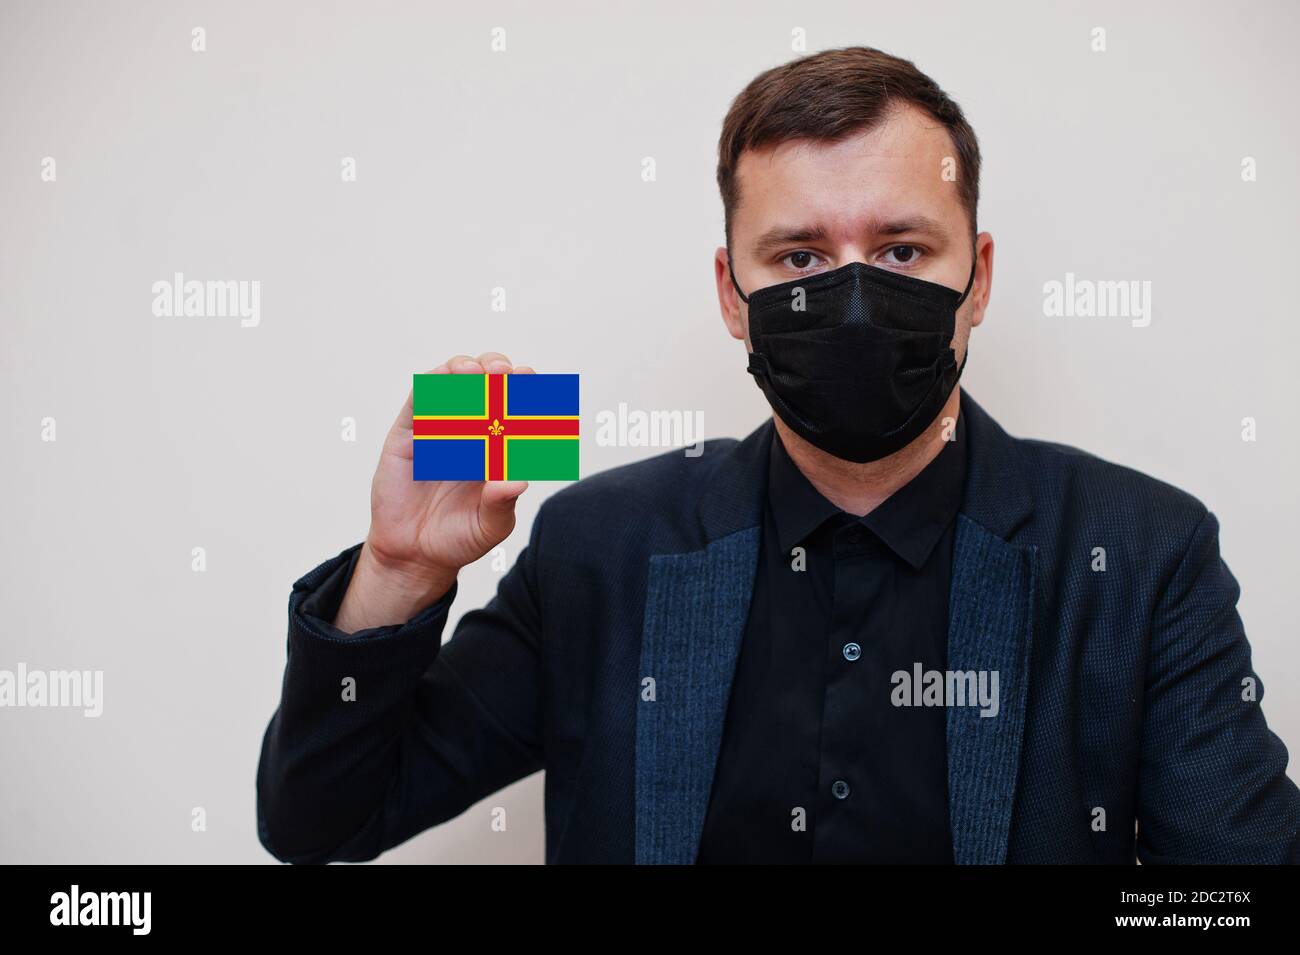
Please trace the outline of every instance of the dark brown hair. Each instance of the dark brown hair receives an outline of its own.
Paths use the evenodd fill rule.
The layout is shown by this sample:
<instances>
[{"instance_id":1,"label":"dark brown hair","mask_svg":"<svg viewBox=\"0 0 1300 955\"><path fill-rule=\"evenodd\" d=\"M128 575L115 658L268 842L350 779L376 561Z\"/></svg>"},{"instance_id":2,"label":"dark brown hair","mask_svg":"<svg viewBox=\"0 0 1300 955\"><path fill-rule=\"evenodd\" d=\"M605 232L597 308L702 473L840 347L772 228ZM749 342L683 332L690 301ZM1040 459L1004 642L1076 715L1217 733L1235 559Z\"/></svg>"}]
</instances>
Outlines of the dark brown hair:
<instances>
[{"instance_id":1,"label":"dark brown hair","mask_svg":"<svg viewBox=\"0 0 1300 955\"><path fill-rule=\"evenodd\" d=\"M881 122L891 107L907 102L924 110L948 130L957 156L957 186L970 221L972 241L976 232L976 210L978 201L980 158L977 138L958 105L929 77L910 62L868 47L851 47L820 52L765 71L753 79L734 100L724 121L719 144L717 179L723 200L728 250L731 243L731 220L739 199L736 169L741 152L793 140L836 141Z\"/></svg>"}]
</instances>

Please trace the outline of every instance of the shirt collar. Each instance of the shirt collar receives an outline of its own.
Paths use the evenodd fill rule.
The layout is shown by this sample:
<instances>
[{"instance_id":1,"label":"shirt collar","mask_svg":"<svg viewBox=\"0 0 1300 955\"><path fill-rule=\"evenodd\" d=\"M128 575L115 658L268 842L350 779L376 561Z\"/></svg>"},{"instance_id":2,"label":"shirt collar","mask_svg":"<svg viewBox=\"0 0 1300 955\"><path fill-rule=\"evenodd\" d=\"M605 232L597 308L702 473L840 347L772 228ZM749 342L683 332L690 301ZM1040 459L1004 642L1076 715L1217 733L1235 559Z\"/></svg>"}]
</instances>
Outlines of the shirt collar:
<instances>
[{"instance_id":1,"label":"shirt collar","mask_svg":"<svg viewBox=\"0 0 1300 955\"><path fill-rule=\"evenodd\" d=\"M781 550L787 553L831 517L842 515L867 527L887 546L916 570L922 568L944 532L959 510L966 473L967 449L965 420L959 416L954 437L919 474L862 518L847 515L817 491L790 458L777 432L773 435L769 465L768 495Z\"/></svg>"}]
</instances>

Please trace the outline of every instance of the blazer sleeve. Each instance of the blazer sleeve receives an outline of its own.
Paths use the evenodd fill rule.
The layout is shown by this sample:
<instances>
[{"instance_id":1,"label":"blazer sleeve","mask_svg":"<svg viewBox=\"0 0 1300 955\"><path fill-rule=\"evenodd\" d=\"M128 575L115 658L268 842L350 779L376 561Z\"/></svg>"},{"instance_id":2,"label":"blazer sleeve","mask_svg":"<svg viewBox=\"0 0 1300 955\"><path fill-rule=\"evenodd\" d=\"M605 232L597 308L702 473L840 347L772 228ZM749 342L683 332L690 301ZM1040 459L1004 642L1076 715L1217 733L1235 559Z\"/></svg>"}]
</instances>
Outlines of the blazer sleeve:
<instances>
[{"instance_id":1,"label":"blazer sleeve","mask_svg":"<svg viewBox=\"0 0 1300 955\"><path fill-rule=\"evenodd\" d=\"M1297 822L1300 817L1300 792L1286 774L1288 754L1284 743L1268 728L1261 706L1263 686L1251 667L1251 652L1236 605L1241 588L1220 556L1217 518L1207 510L1199 522L1158 603L1153 620L1146 681L1139 778L1137 855L1142 863L1300 863Z\"/></svg>"},{"instance_id":2,"label":"blazer sleeve","mask_svg":"<svg viewBox=\"0 0 1300 955\"><path fill-rule=\"evenodd\" d=\"M528 544L485 608L465 613L448 643L440 641L458 586L403 625L374 628L347 635L331 626L361 546L357 543L296 581L290 595L286 662L279 705L264 735L256 780L257 826L261 844L281 862L367 861L425 829L452 818L492 792L543 767L539 714L540 616L536 560L542 517L538 515Z\"/></svg>"}]
</instances>

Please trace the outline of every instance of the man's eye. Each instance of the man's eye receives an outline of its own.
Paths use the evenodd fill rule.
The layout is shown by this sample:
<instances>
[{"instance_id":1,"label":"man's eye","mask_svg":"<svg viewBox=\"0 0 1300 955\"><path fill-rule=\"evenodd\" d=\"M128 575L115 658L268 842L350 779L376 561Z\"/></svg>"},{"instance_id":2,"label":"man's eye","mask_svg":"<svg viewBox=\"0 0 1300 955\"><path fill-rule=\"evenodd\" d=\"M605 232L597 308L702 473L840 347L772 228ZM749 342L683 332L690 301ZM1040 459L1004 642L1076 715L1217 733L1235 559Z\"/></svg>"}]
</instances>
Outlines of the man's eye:
<instances>
[{"instance_id":1,"label":"man's eye","mask_svg":"<svg viewBox=\"0 0 1300 955\"><path fill-rule=\"evenodd\" d=\"M909 264L915 261L920 256L920 251L917 247L909 245L898 245L889 249L886 254L893 257L893 264Z\"/></svg>"},{"instance_id":2,"label":"man's eye","mask_svg":"<svg viewBox=\"0 0 1300 955\"><path fill-rule=\"evenodd\" d=\"M809 267L813 264L816 257L813 253L801 250L788 254L781 260L796 270L803 270Z\"/></svg>"}]
</instances>

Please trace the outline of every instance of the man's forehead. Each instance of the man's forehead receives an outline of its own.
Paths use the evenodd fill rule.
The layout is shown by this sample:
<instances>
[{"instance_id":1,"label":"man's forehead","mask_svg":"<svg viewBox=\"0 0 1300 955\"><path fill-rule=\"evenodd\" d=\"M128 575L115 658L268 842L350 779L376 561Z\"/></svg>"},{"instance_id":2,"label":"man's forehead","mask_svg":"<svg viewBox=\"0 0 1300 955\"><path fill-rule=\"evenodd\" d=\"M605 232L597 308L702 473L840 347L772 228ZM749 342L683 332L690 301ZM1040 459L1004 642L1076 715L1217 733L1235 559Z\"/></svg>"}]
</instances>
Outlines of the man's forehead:
<instances>
[{"instance_id":1,"label":"man's forehead","mask_svg":"<svg viewBox=\"0 0 1300 955\"><path fill-rule=\"evenodd\" d=\"M916 159L955 154L953 142L946 128L935 119L911 104L899 104L889 108L876 123L835 140L795 139L743 151L737 160L737 174L779 172L793 167L843 166L847 163L881 161L907 162Z\"/></svg>"},{"instance_id":2,"label":"man's forehead","mask_svg":"<svg viewBox=\"0 0 1300 955\"><path fill-rule=\"evenodd\" d=\"M942 175L944 161L955 153L951 138L942 124L913 106L898 106L877 124L836 141L793 140L741 153L736 170L739 199L736 214L779 205L785 219L790 213L791 196L796 196L805 216L859 219L864 213L888 220L916 213L918 203L929 207L921 211L936 219L965 214L955 180Z\"/></svg>"}]
</instances>

